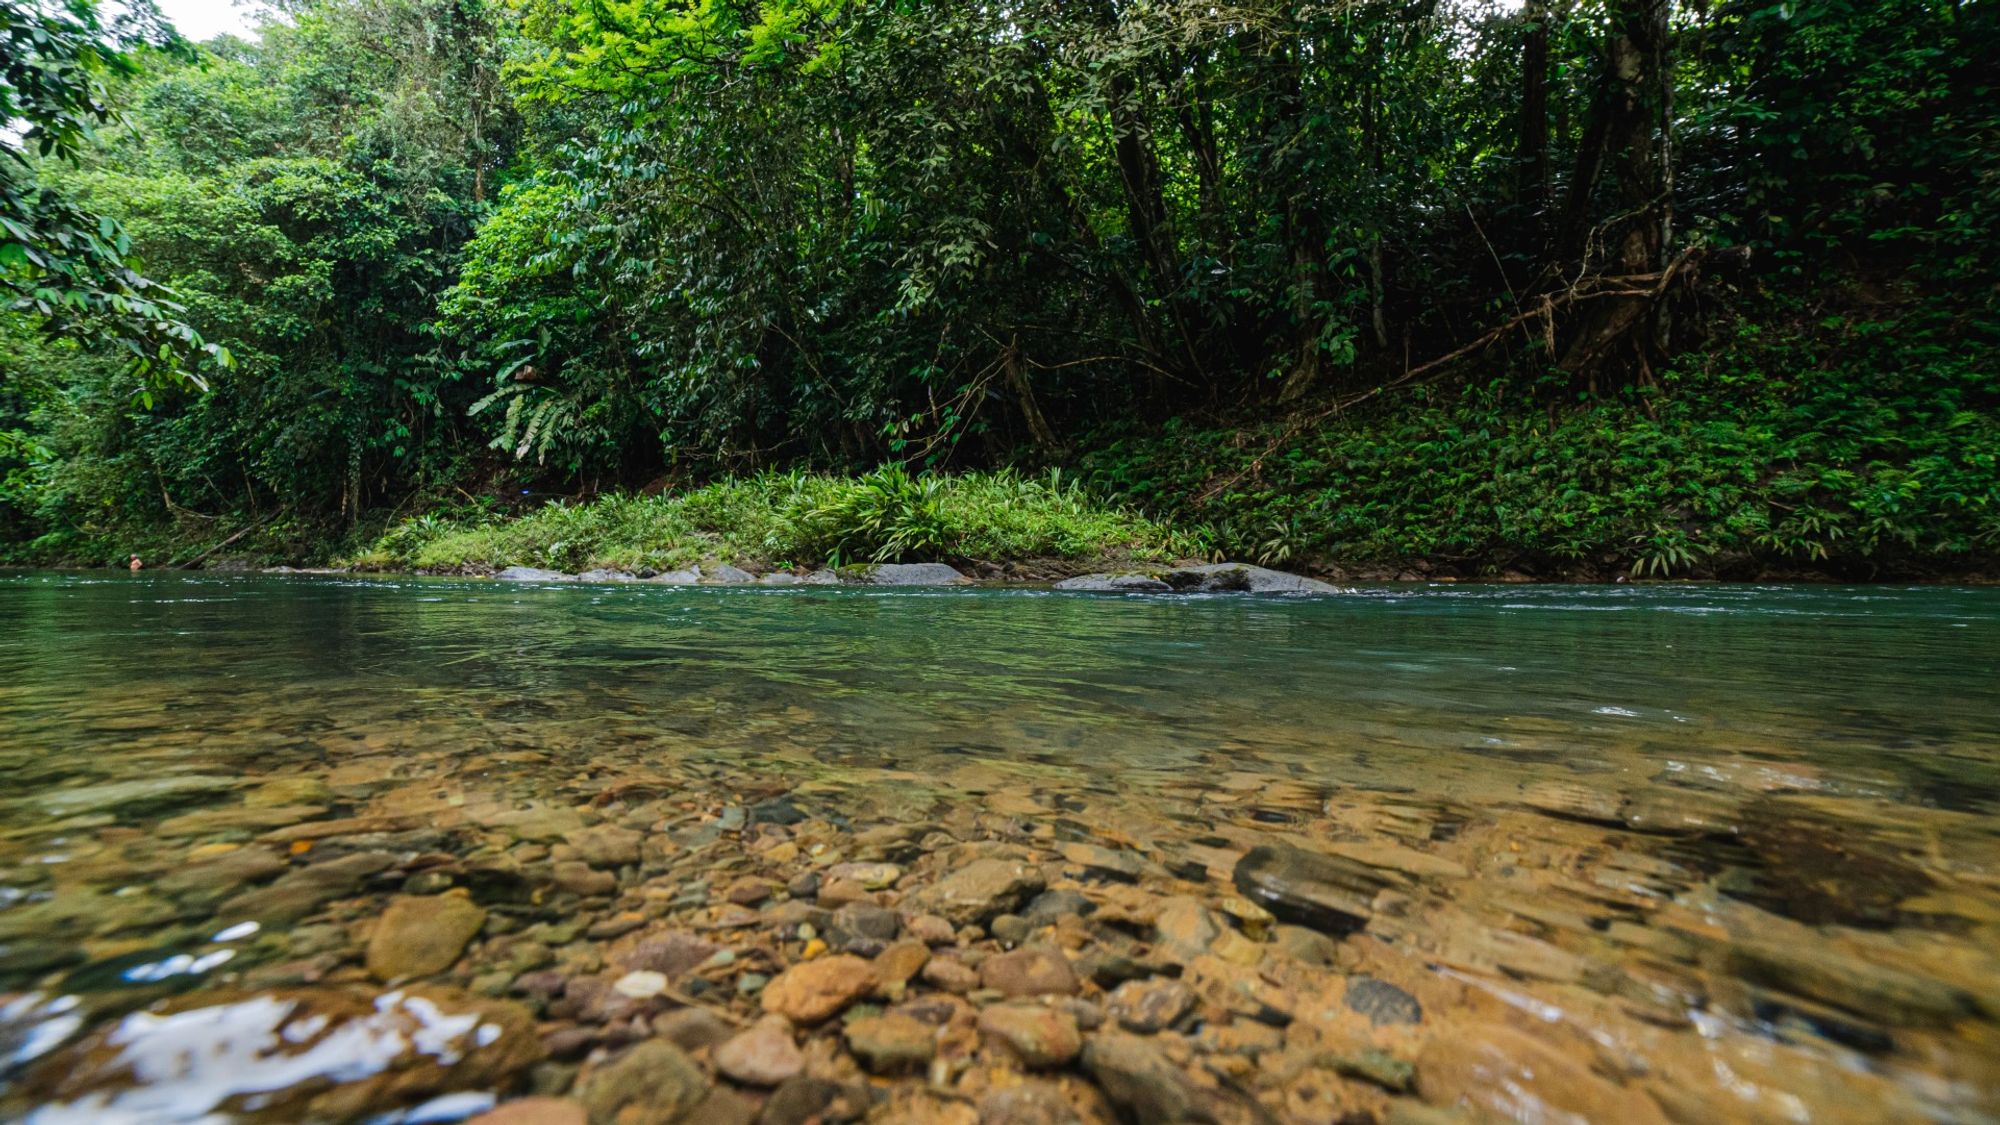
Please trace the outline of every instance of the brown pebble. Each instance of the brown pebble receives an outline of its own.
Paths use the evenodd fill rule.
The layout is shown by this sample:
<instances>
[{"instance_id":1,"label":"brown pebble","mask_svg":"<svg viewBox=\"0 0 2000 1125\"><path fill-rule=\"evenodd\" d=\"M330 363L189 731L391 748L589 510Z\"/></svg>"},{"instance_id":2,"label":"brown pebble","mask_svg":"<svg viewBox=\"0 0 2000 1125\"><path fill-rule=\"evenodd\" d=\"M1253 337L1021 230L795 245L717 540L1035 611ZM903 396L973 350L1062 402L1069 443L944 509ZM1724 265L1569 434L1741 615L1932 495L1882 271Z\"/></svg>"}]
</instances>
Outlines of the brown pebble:
<instances>
[{"instance_id":1,"label":"brown pebble","mask_svg":"<svg viewBox=\"0 0 2000 1125\"><path fill-rule=\"evenodd\" d=\"M861 958L845 954L829 956L792 966L769 982L761 992L761 1003L765 1010L783 1015L797 1023L814 1024L831 1017L874 990L877 981L873 964Z\"/></svg>"},{"instance_id":2,"label":"brown pebble","mask_svg":"<svg viewBox=\"0 0 2000 1125\"><path fill-rule=\"evenodd\" d=\"M983 987L993 989L1011 997L1020 997L1051 994L1068 995L1078 992L1079 982L1067 959L1056 949L1044 946L1033 946L989 958L980 966L980 982Z\"/></svg>"}]
</instances>

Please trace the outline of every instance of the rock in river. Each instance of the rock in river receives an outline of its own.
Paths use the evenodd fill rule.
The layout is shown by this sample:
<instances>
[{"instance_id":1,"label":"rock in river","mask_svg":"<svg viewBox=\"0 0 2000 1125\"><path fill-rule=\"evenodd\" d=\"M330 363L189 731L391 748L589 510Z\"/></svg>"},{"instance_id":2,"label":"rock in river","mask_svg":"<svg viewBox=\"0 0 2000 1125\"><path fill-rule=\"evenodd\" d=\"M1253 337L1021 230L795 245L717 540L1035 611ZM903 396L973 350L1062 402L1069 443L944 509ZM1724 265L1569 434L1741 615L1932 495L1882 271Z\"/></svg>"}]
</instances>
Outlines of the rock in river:
<instances>
[{"instance_id":1,"label":"rock in river","mask_svg":"<svg viewBox=\"0 0 2000 1125\"><path fill-rule=\"evenodd\" d=\"M367 948L366 959L369 972L381 981L426 976L449 969L484 923L487 913L462 894L447 893L442 895L401 897L392 902L379 920Z\"/></svg>"},{"instance_id":2,"label":"rock in river","mask_svg":"<svg viewBox=\"0 0 2000 1125\"><path fill-rule=\"evenodd\" d=\"M707 1096L707 1079L682 1050L658 1038L641 1042L609 1064L591 1072L580 1082L579 1095L591 1121L624 1125L668 1125L691 1120L690 1114Z\"/></svg>"},{"instance_id":3,"label":"rock in river","mask_svg":"<svg viewBox=\"0 0 2000 1125\"><path fill-rule=\"evenodd\" d=\"M1239 892L1280 919L1326 932L1345 933L1362 929L1373 916L1373 901L1379 892L1398 883L1396 875L1344 857L1312 852L1283 843L1252 848L1236 865L1232 879Z\"/></svg>"},{"instance_id":4,"label":"rock in river","mask_svg":"<svg viewBox=\"0 0 2000 1125\"><path fill-rule=\"evenodd\" d=\"M713 1059L718 1071L732 1080L754 1086L774 1087L801 1073L804 1067L804 1061L785 1020L768 1020L729 1039L714 1050Z\"/></svg>"},{"instance_id":5,"label":"rock in river","mask_svg":"<svg viewBox=\"0 0 2000 1125\"><path fill-rule=\"evenodd\" d=\"M910 897L909 906L916 910L938 915L957 925L978 924L1016 908L1030 895L1043 889L1045 882L1039 871L1023 862L991 858L974 861Z\"/></svg>"},{"instance_id":6,"label":"rock in river","mask_svg":"<svg viewBox=\"0 0 2000 1125\"><path fill-rule=\"evenodd\" d=\"M524 566L510 566L497 573L494 577L499 580L529 582L567 582L574 581L573 576L558 571Z\"/></svg>"},{"instance_id":7,"label":"rock in river","mask_svg":"<svg viewBox=\"0 0 2000 1125\"><path fill-rule=\"evenodd\" d=\"M835 955L791 966L766 985L761 994L761 1003L765 1010L782 1015L796 1023L813 1024L831 1017L871 992L876 987L876 974L870 962L851 955Z\"/></svg>"},{"instance_id":8,"label":"rock in river","mask_svg":"<svg viewBox=\"0 0 2000 1125\"><path fill-rule=\"evenodd\" d=\"M914 563L910 564L880 564L841 572L844 578L851 572L855 580L863 584L882 586L942 586L967 584L970 580L954 568L940 563Z\"/></svg>"}]
</instances>

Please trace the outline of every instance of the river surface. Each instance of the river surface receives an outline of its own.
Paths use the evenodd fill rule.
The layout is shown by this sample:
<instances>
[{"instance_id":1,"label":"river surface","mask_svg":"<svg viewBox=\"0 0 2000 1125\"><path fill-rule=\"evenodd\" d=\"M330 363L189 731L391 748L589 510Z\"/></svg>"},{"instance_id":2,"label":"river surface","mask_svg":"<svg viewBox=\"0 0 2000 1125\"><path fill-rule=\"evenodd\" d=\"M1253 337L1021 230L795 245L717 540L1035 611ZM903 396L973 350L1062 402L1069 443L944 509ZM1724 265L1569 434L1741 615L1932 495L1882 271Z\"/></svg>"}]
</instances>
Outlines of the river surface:
<instances>
[{"instance_id":1,"label":"river surface","mask_svg":"<svg viewBox=\"0 0 2000 1125\"><path fill-rule=\"evenodd\" d=\"M1368 1048L1415 1059L1415 1084L1375 1081L1368 1093L1526 1120L2000 1120L2000 589L1787 586L1394 586L1317 599L1060 595L1042 591L541 587L470 580L10 572L0 580L0 972L11 1112L38 1120L194 1120L212 1109L253 1115L278 1082L230 1088L115 1054L165 1000L366 983L359 947L385 893L458 884L482 902L507 898L467 872L492 855L532 868L564 832L523 825L536 814L659 824L679 796L681 843L741 826L744 807L778 799L830 832L904 823L952 831L977 809L1029 845L1082 840L1139 855L1163 884L1230 894L1231 864L1262 840L1289 841L1376 865L1392 887L1349 953L1427 1004L1416 1026L1384 1029ZM279 869L231 868L213 892L175 874L255 853L295 874L339 853L393 856L328 896L277 909L241 900ZM475 1110L513 1078L491 1069L316 1109L386 1120L427 1097L432 1121ZM505 970L465 964L438 979L506 995ZM508 926L559 925L524 906L474 951L504 942ZM1549 1071L1574 1064L1566 1089L1535 1089Z\"/></svg>"}]
</instances>

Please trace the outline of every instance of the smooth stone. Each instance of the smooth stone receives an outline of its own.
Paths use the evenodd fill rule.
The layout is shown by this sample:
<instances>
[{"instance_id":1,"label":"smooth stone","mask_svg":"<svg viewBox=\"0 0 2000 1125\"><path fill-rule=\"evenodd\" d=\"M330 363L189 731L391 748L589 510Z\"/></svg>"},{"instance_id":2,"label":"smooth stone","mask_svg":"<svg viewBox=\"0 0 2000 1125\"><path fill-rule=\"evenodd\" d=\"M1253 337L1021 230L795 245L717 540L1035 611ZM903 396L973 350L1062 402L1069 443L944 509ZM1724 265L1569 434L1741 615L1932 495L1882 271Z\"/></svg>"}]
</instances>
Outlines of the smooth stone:
<instances>
[{"instance_id":1,"label":"smooth stone","mask_svg":"<svg viewBox=\"0 0 2000 1125\"><path fill-rule=\"evenodd\" d=\"M1403 884L1398 876L1345 857L1311 852L1285 843L1255 847L1234 866L1233 881L1237 891L1281 920L1329 933L1350 933L1364 928L1374 913L1373 900L1382 890Z\"/></svg>"},{"instance_id":2,"label":"smooth stone","mask_svg":"<svg viewBox=\"0 0 2000 1125\"><path fill-rule=\"evenodd\" d=\"M1374 1026L1414 1024L1422 1020L1422 1009L1418 1000L1408 992L1394 985L1370 976L1360 975L1347 980L1344 1003L1347 1008L1367 1017Z\"/></svg>"},{"instance_id":3,"label":"smooth stone","mask_svg":"<svg viewBox=\"0 0 2000 1125\"><path fill-rule=\"evenodd\" d=\"M1138 1121L1148 1123L1174 1123L1212 1120L1211 1116L1200 1111L1194 1092L1184 1074L1149 1039L1108 1031L1095 1036L1083 1047L1082 1063L1111 1101Z\"/></svg>"},{"instance_id":4,"label":"smooth stone","mask_svg":"<svg viewBox=\"0 0 2000 1125\"><path fill-rule=\"evenodd\" d=\"M630 583L638 581L637 577L626 572L599 568L583 571L575 577L577 581L587 583L614 584Z\"/></svg>"},{"instance_id":5,"label":"smooth stone","mask_svg":"<svg viewBox=\"0 0 2000 1125\"><path fill-rule=\"evenodd\" d=\"M1026 918L1012 914L1002 914L993 919L987 926L993 937L1009 948L1018 946L1030 937L1037 927Z\"/></svg>"},{"instance_id":6,"label":"smooth stone","mask_svg":"<svg viewBox=\"0 0 2000 1125\"><path fill-rule=\"evenodd\" d=\"M876 984L875 970L869 961L850 955L838 954L794 965L770 981L761 992L760 1002L764 1010L782 1015L796 1023L811 1024L822 1022L872 992Z\"/></svg>"},{"instance_id":7,"label":"smooth stone","mask_svg":"<svg viewBox=\"0 0 2000 1125\"><path fill-rule=\"evenodd\" d=\"M647 580L654 583L672 585L694 585L700 583L702 579L702 574L698 566L664 573Z\"/></svg>"},{"instance_id":8,"label":"smooth stone","mask_svg":"<svg viewBox=\"0 0 2000 1125\"><path fill-rule=\"evenodd\" d=\"M638 863L641 857L640 846L644 838L643 833L611 825L603 825L582 829L568 835L566 841L586 863L595 868L611 868Z\"/></svg>"},{"instance_id":9,"label":"smooth stone","mask_svg":"<svg viewBox=\"0 0 2000 1125\"><path fill-rule=\"evenodd\" d=\"M735 1036L714 1049L712 1057L718 1071L732 1080L753 1086L774 1087L801 1073L804 1067L804 1058L783 1021L766 1021Z\"/></svg>"},{"instance_id":10,"label":"smooth stone","mask_svg":"<svg viewBox=\"0 0 2000 1125\"><path fill-rule=\"evenodd\" d=\"M1127 1030L1150 1034L1172 1027L1194 1010L1198 999L1190 986L1171 978L1151 978L1124 982L1112 991L1106 1002L1106 1013Z\"/></svg>"},{"instance_id":11,"label":"smooth stone","mask_svg":"<svg viewBox=\"0 0 2000 1125\"><path fill-rule=\"evenodd\" d=\"M703 582L710 584L737 585L756 583L757 575L728 564L718 564L705 572Z\"/></svg>"},{"instance_id":12,"label":"smooth stone","mask_svg":"<svg viewBox=\"0 0 2000 1125\"><path fill-rule=\"evenodd\" d=\"M904 875L904 868L895 863L877 862L850 862L832 865L825 871L826 878L852 881L871 891L884 890L894 885Z\"/></svg>"},{"instance_id":13,"label":"smooth stone","mask_svg":"<svg viewBox=\"0 0 2000 1125\"><path fill-rule=\"evenodd\" d=\"M737 1033L734 1027L705 1008L687 1007L672 1010L653 1017L652 1022L654 1033L686 1051L693 1051L715 1047L727 1041Z\"/></svg>"},{"instance_id":14,"label":"smooth stone","mask_svg":"<svg viewBox=\"0 0 2000 1125\"><path fill-rule=\"evenodd\" d=\"M665 992L668 986L668 980L664 974L648 970L637 970L626 974L613 983L612 989L620 995L634 999L649 999Z\"/></svg>"},{"instance_id":15,"label":"smooth stone","mask_svg":"<svg viewBox=\"0 0 2000 1125\"><path fill-rule=\"evenodd\" d=\"M573 576L558 571L524 566L510 566L498 572L494 578L505 581L536 582L565 582L574 581Z\"/></svg>"},{"instance_id":16,"label":"smooth stone","mask_svg":"<svg viewBox=\"0 0 2000 1125\"><path fill-rule=\"evenodd\" d=\"M1204 954L1223 932L1223 925L1213 913L1192 897L1179 896L1167 900L1162 904L1156 918L1153 935L1154 941L1161 954L1178 963L1186 963Z\"/></svg>"},{"instance_id":17,"label":"smooth stone","mask_svg":"<svg viewBox=\"0 0 2000 1125\"><path fill-rule=\"evenodd\" d=\"M1054 584L1054 589L1061 591L1138 593L1172 593L1174 588L1160 579L1141 574L1094 573L1062 580Z\"/></svg>"},{"instance_id":18,"label":"smooth stone","mask_svg":"<svg viewBox=\"0 0 2000 1125\"><path fill-rule=\"evenodd\" d=\"M939 563L916 563L908 564L886 563L857 569L856 580L864 584L879 586L944 586L969 584L971 580L951 566Z\"/></svg>"},{"instance_id":19,"label":"smooth stone","mask_svg":"<svg viewBox=\"0 0 2000 1125\"><path fill-rule=\"evenodd\" d=\"M707 1097L708 1083L700 1068L679 1048L661 1039L648 1039L637 1044L618 1058L586 1075L577 1091L592 1123L614 1123L618 1125L676 1125Z\"/></svg>"},{"instance_id":20,"label":"smooth stone","mask_svg":"<svg viewBox=\"0 0 2000 1125\"><path fill-rule=\"evenodd\" d=\"M829 945L836 949L872 955L879 952L895 939L900 929L900 920L895 912L869 903L852 902L842 906L833 913L826 926L825 935Z\"/></svg>"},{"instance_id":21,"label":"smooth stone","mask_svg":"<svg viewBox=\"0 0 2000 1125\"><path fill-rule=\"evenodd\" d=\"M922 942L906 939L891 945L875 958L874 964L879 990L887 994L904 985L922 971L931 959L930 949Z\"/></svg>"},{"instance_id":22,"label":"smooth stone","mask_svg":"<svg viewBox=\"0 0 2000 1125\"><path fill-rule=\"evenodd\" d=\"M977 1027L988 1040L1001 1043L1031 1069L1047 1069L1066 1065L1077 1057L1083 1045L1075 1018L1056 1008L1030 1004L1001 1004L986 1008L979 1014Z\"/></svg>"},{"instance_id":23,"label":"smooth stone","mask_svg":"<svg viewBox=\"0 0 2000 1125\"><path fill-rule=\"evenodd\" d=\"M972 992L980 986L979 971L955 957L938 957L930 960L920 972L924 982L947 992L961 995Z\"/></svg>"},{"instance_id":24,"label":"smooth stone","mask_svg":"<svg viewBox=\"0 0 2000 1125\"><path fill-rule=\"evenodd\" d=\"M882 1075L906 1073L922 1070L934 1056L936 1048L936 1029L907 1015L892 1014L855 1020L844 1029L847 1046L871 1073Z\"/></svg>"},{"instance_id":25,"label":"smooth stone","mask_svg":"<svg viewBox=\"0 0 2000 1125\"><path fill-rule=\"evenodd\" d=\"M1244 563L1224 562L1175 569L1166 581L1178 587L1182 578L1190 576L1200 579L1194 588L1206 592L1244 592L1256 594L1337 594L1341 590L1330 584L1298 575Z\"/></svg>"},{"instance_id":26,"label":"smooth stone","mask_svg":"<svg viewBox=\"0 0 2000 1125\"><path fill-rule=\"evenodd\" d=\"M783 1083L770 1095L758 1120L759 1125L806 1125L810 1122L825 1120L823 1113L841 1098L845 1091L841 1085L829 1080L801 1075Z\"/></svg>"},{"instance_id":27,"label":"smooth stone","mask_svg":"<svg viewBox=\"0 0 2000 1125\"><path fill-rule=\"evenodd\" d=\"M1045 885L1042 874L1030 865L1017 861L988 858L976 860L911 895L909 905L913 909L937 915L958 926L982 924L999 914L1014 910L1030 895L1041 891Z\"/></svg>"},{"instance_id":28,"label":"smooth stone","mask_svg":"<svg viewBox=\"0 0 2000 1125\"><path fill-rule=\"evenodd\" d=\"M383 981L426 976L449 969L485 922L486 912L461 893L429 896L403 897L393 900L377 923L366 950L366 963L370 974Z\"/></svg>"},{"instance_id":29,"label":"smooth stone","mask_svg":"<svg viewBox=\"0 0 2000 1125\"><path fill-rule=\"evenodd\" d=\"M1060 951L1047 946L1033 946L990 957L980 965L981 985L1011 997L1045 995L1074 995L1081 985L1070 964Z\"/></svg>"}]
</instances>

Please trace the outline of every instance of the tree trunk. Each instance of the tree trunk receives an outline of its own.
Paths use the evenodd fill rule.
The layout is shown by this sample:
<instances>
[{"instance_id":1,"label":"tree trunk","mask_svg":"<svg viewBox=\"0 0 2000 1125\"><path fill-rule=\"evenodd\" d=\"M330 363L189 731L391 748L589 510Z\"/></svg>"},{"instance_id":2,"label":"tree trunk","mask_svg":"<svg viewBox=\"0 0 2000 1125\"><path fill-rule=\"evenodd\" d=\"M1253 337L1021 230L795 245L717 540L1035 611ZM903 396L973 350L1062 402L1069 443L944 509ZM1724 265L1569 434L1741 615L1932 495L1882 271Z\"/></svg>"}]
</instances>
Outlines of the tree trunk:
<instances>
[{"instance_id":1,"label":"tree trunk","mask_svg":"<svg viewBox=\"0 0 2000 1125\"><path fill-rule=\"evenodd\" d=\"M1616 191L1612 216L1599 227L1589 226L1590 204L1571 198L1572 230L1566 232L1577 251L1571 261L1588 274L1647 275L1661 270L1672 217L1671 149L1669 144L1672 80L1669 40L1670 0L1613 0L1601 99L1601 139L1594 160L1599 169L1608 163L1615 171ZM1572 372L1594 372L1623 340L1634 339L1642 349L1656 343L1648 329L1655 302L1649 297L1620 297L1592 301L1560 364ZM1581 180L1574 189L1588 190Z\"/></svg>"},{"instance_id":2,"label":"tree trunk","mask_svg":"<svg viewBox=\"0 0 2000 1125\"><path fill-rule=\"evenodd\" d=\"M1526 29L1522 60L1521 106L1517 132L1518 185L1517 199L1539 228L1547 201L1548 183L1548 66L1549 36L1546 0L1528 0L1523 13Z\"/></svg>"}]
</instances>

